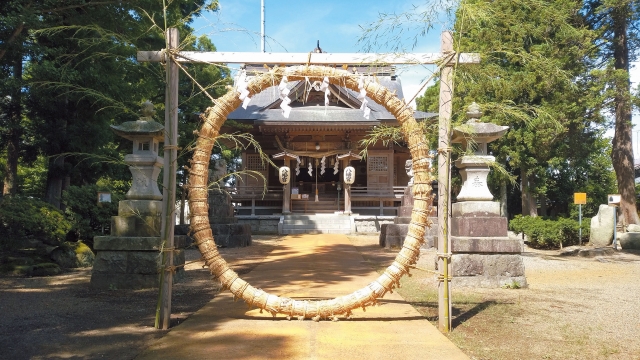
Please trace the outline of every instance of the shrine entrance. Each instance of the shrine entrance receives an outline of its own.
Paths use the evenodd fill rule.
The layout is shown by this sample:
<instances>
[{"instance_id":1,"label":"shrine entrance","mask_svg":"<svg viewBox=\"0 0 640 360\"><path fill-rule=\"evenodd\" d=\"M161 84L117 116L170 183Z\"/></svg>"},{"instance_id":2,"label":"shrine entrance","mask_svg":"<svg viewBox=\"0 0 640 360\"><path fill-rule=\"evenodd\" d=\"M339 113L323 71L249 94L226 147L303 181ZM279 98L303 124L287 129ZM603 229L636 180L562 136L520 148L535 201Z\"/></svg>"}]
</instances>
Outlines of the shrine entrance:
<instances>
[{"instance_id":1,"label":"shrine entrance","mask_svg":"<svg viewBox=\"0 0 640 360\"><path fill-rule=\"evenodd\" d=\"M167 49L160 51L138 52L138 61L167 61L167 90L165 156L165 170L162 238L168 249L173 249L173 214L171 208L175 202L175 177L177 152L178 62L184 61L229 63L234 62L265 64L279 64L286 67L266 67L270 73L241 83L234 89L215 101L215 106L208 109L204 116L191 162L189 185L189 203L192 215L191 232L207 264L217 279L237 297L254 306L274 314L281 313L301 319L312 318L316 321L325 318L336 320L338 315L349 317L352 309L369 307L399 284L400 278L409 272L418 257L431 210L431 154L424 138L424 134L408 106L408 102L402 100L382 82L373 77L365 81L362 75L348 71L349 64L362 64L375 59L375 64L438 64L440 69L440 89L438 161L439 170L439 210L438 267L442 272L439 281L439 327L445 332L449 332L451 317L450 289L451 253L449 228L450 124L453 87L452 76L453 65L478 62L478 54L458 54L453 49L453 38L450 32L442 33L442 54L412 54L408 57L395 54L264 54L252 57L246 54L182 52L178 50L179 36L176 29L168 29ZM358 94L357 98L362 101L363 117L368 120L373 109L367 106L367 97L387 110L401 128L413 160L413 182L414 203L409 231L402 249L394 261L375 282L348 295L329 300L312 301L283 298L265 292L240 279L219 254L213 238L208 218L207 196L208 165L211 158L211 150L223 124L241 104L246 111L253 96L258 97L274 84L280 82L279 91L281 112L288 120L291 109L290 87L286 86L287 76L295 81L311 81L343 86ZM159 307L156 327L168 328L170 314L172 273L174 269L172 256L166 256ZM291 182L283 187L283 214L290 199ZM285 165L299 156L285 151L272 157L283 158ZM353 153L349 150L336 158L349 163ZM344 213L350 213L350 184L345 191L347 208ZM377 185L385 182L384 174L378 174ZM387 174L393 171L387 160ZM338 117L334 124L345 125ZM287 68L290 64L307 64ZM343 64L342 70L335 64Z\"/></svg>"}]
</instances>

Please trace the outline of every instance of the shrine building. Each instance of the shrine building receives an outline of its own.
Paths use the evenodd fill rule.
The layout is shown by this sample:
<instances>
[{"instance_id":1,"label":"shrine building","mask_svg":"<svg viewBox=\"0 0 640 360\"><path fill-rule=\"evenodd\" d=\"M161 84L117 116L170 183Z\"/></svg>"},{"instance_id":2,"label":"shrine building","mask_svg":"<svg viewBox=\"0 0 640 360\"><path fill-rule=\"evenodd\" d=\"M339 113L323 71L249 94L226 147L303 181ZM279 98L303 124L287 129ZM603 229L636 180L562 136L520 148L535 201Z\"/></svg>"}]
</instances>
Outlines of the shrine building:
<instances>
[{"instance_id":1,"label":"shrine building","mask_svg":"<svg viewBox=\"0 0 640 360\"><path fill-rule=\"evenodd\" d=\"M242 170L249 171L237 177L233 188L229 189L239 221L251 223L253 232L273 232L277 219L278 233L326 232L320 227L303 229L304 221L320 223L320 214L341 215L351 223L351 232L361 231L372 232L379 231L379 224L393 221L410 178L405 167L406 161L411 159L409 150L392 142L385 146L380 142L368 147L366 159L360 155L363 148L361 141L374 128L381 125L398 126L396 118L382 106L369 98L359 99L359 93L331 83L323 90L321 82L292 81L287 83L290 112L285 114L282 93L277 83L252 97L246 108L240 107L228 115L228 119L240 124L241 130L224 125L222 132L245 132L251 134L277 167L272 166L262 160L259 153L251 147L242 150ZM348 66L349 70L362 75L369 81L376 81L395 93L400 99L404 98L401 81L392 66L376 67ZM343 169L351 165L355 170L355 182L350 186L344 186ZM284 186L280 183L278 169L287 165L291 171L291 182ZM244 70L248 78L269 70L262 66L245 65ZM415 111L414 116L418 121L437 116L437 114ZM225 145L234 146L228 140ZM327 224L337 220L327 220ZM287 230L287 218L290 226Z\"/></svg>"}]
</instances>

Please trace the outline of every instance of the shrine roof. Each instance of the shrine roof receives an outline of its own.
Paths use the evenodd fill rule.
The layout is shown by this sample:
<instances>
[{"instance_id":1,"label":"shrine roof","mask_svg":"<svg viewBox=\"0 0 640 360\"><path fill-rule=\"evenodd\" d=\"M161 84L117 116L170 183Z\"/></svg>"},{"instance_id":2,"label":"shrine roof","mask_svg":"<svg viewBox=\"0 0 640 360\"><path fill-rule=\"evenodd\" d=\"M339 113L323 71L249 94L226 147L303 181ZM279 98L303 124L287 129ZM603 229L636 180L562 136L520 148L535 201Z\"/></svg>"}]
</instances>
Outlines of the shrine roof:
<instances>
[{"instance_id":1,"label":"shrine roof","mask_svg":"<svg viewBox=\"0 0 640 360\"><path fill-rule=\"evenodd\" d=\"M253 96L246 109L239 107L228 115L228 119L244 122L249 121L262 125L284 125L288 124L302 125L306 123L324 122L333 124L344 123L367 125L377 125L383 122L395 122L395 117L381 105L367 97L368 102L367 106L371 109L370 119L364 118L363 111L359 109L361 101L357 99L358 93L347 88L332 85L332 90L340 95L341 105L317 106L317 104L293 106L288 119L284 117L279 106L280 101L278 86L274 85ZM379 76L377 78L380 84L396 94L400 100L404 98L400 80L395 76ZM417 120L430 118L438 114L415 111L414 116ZM297 81L293 81L287 84L292 93L303 84Z\"/></svg>"}]
</instances>

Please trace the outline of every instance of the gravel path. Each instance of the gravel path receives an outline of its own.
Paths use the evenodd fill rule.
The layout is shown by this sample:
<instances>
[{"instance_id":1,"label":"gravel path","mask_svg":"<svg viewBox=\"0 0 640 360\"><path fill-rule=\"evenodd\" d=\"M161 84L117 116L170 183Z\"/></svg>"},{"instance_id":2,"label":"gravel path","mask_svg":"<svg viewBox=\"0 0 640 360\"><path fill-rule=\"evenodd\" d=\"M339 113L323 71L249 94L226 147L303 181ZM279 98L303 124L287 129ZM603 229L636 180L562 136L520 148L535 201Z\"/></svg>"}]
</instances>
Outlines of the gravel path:
<instances>
[{"instance_id":1,"label":"gravel path","mask_svg":"<svg viewBox=\"0 0 640 360\"><path fill-rule=\"evenodd\" d=\"M557 251L530 251L524 254L525 267L530 288L524 297L535 297L531 304L536 304L539 313L548 314L551 321L548 325L592 344L599 350L594 356L617 358L633 358L640 359L640 343L638 339L640 332L640 252L622 251L610 256L590 258L557 256ZM522 322L530 321L532 316L536 316L536 309L531 309ZM551 331L543 323L539 331Z\"/></svg>"}]
</instances>

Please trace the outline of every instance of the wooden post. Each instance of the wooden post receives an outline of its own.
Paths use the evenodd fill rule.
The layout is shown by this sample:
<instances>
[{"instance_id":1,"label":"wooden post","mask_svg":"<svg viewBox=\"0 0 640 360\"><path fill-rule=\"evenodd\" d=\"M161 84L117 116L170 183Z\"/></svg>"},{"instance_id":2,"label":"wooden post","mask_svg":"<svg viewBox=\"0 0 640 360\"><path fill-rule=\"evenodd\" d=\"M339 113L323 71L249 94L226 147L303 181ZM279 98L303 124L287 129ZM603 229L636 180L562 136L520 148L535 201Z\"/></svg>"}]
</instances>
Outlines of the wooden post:
<instances>
[{"instance_id":1,"label":"wooden post","mask_svg":"<svg viewBox=\"0 0 640 360\"><path fill-rule=\"evenodd\" d=\"M290 182L283 186L283 196L282 213L285 214L289 214L291 213L290 209L291 199L291 182L293 176L292 175L290 170ZM290 168L290 159L285 157L284 160L284 166L286 166Z\"/></svg>"},{"instance_id":2,"label":"wooden post","mask_svg":"<svg viewBox=\"0 0 640 360\"><path fill-rule=\"evenodd\" d=\"M451 248L450 227L450 181L451 177L450 166L450 152L452 101L453 90L452 65L448 64L442 68L440 79L439 120L438 159L438 255L438 270L441 274L438 287L439 301L439 329L447 334L451 328L451 292L449 280L451 269L450 252ZM441 34L441 52L445 56L453 51L453 38L451 32L446 31Z\"/></svg>"},{"instance_id":3,"label":"wooden post","mask_svg":"<svg viewBox=\"0 0 640 360\"><path fill-rule=\"evenodd\" d=\"M156 328L168 329L170 325L173 275L175 208L176 177L177 169L177 123L178 101L179 68L167 54L166 63L166 77L167 85L165 95L165 128L164 151L163 198L163 208L161 234L161 239L166 250L162 253L163 263L160 300L161 305L159 315L156 319ZM179 29L171 28L166 32L167 52L176 51L179 45Z\"/></svg>"}]
</instances>

